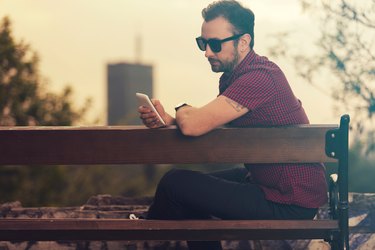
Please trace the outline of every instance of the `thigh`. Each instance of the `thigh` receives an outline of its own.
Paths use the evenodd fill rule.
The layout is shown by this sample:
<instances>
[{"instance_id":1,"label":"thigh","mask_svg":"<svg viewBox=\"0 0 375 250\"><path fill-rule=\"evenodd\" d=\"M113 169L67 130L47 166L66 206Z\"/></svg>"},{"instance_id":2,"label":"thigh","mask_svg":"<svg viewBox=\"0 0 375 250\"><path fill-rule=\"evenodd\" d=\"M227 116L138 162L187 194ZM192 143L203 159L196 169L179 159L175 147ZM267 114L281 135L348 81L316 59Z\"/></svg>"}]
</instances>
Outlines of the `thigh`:
<instances>
[{"instance_id":1,"label":"thigh","mask_svg":"<svg viewBox=\"0 0 375 250\"><path fill-rule=\"evenodd\" d=\"M187 170L178 170L168 174L168 180L164 184L172 193L172 195L181 206L194 211L198 213L213 216L224 219L244 219L267 218L271 216L272 211L268 203L265 199L263 191L256 185L249 183L232 181L222 178L218 178L224 173L218 174L205 174L200 172ZM234 175L225 175L229 177Z\"/></svg>"},{"instance_id":2,"label":"thigh","mask_svg":"<svg viewBox=\"0 0 375 250\"><path fill-rule=\"evenodd\" d=\"M243 183L247 182L248 171L244 166L242 167L236 167L218 171L208 173L208 174L216 177L219 178L239 183Z\"/></svg>"},{"instance_id":3,"label":"thigh","mask_svg":"<svg viewBox=\"0 0 375 250\"><path fill-rule=\"evenodd\" d=\"M318 211L318 208L308 208L302 207L295 205L289 205L276 203L269 201L270 207L272 208L274 217L276 219L298 219L300 220L313 219Z\"/></svg>"}]
</instances>

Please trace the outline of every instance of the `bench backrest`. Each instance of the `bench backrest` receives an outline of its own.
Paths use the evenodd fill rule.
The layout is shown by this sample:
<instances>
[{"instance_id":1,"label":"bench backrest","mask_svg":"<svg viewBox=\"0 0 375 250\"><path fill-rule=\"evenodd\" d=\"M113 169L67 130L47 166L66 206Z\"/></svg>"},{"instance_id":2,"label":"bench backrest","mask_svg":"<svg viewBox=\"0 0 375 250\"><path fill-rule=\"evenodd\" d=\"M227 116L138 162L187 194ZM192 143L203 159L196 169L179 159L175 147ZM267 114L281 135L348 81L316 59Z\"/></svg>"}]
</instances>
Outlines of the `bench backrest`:
<instances>
[{"instance_id":1,"label":"bench backrest","mask_svg":"<svg viewBox=\"0 0 375 250\"><path fill-rule=\"evenodd\" d=\"M185 137L174 127L155 130L139 127L120 126L110 127L0 127L0 165L8 164L15 165L32 165L37 164L54 165L61 164L65 165L94 164L128 164L139 163L143 164L176 163L271 163L280 162L284 163L305 162L331 162L338 161L325 153L326 141L326 134L338 128L334 125L301 125L296 126L265 128L219 128L203 136L197 137Z\"/></svg>"}]
</instances>

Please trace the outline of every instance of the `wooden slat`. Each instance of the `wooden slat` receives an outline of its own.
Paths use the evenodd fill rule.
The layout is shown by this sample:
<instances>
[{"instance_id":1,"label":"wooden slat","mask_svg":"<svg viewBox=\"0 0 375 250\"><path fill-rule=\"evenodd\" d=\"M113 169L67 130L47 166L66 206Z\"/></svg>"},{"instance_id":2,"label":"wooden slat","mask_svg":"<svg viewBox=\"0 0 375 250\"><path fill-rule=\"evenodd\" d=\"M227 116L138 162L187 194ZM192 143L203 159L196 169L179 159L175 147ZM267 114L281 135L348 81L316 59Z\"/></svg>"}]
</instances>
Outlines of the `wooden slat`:
<instances>
[{"instance_id":1,"label":"wooden slat","mask_svg":"<svg viewBox=\"0 0 375 250\"><path fill-rule=\"evenodd\" d=\"M0 165L30 165L39 164L52 165L61 164L68 165L91 164L130 164L137 163L148 164L171 163L239 163L310 162L331 162L335 160L326 156L324 151L325 145L325 132L337 126L301 126L270 128L219 128L201 137L190 137L184 136L174 127L154 130L141 127L6 127L0 127Z\"/></svg>"},{"instance_id":2,"label":"wooden slat","mask_svg":"<svg viewBox=\"0 0 375 250\"><path fill-rule=\"evenodd\" d=\"M40 241L55 240L221 240L262 239L328 239L333 230L338 230L338 225L337 221L325 220L268 220L246 221L242 220L224 221L219 220L175 221L145 220L105 219L0 219L0 240L36 240Z\"/></svg>"}]
</instances>

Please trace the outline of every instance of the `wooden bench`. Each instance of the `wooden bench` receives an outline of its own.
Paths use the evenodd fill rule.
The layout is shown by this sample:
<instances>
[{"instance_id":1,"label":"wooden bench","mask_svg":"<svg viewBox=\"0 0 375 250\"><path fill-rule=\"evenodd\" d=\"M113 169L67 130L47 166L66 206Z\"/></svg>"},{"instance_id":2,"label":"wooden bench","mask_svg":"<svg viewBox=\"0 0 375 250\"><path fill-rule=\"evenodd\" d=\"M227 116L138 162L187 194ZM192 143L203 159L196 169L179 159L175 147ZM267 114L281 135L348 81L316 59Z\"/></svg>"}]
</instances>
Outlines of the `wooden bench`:
<instances>
[{"instance_id":1,"label":"wooden bench","mask_svg":"<svg viewBox=\"0 0 375 250\"><path fill-rule=\"evenodd\" d=\"M175 221L149 220L103 219L0 219L0 241L103 240L229 240L262 239L323 239L331 243L332 249L348 249L348 147L349 115L341 116L340 125L305 125L263 128L219 128L203 136L197 137L185 137L174 127L154 130L141 127L112 126L108 127L0 127L0 165L71 165L106 164L157 164L168 163L172 164L191 163L284 163L318 162L338 162L338 186L330 190L338 190L339 194L330 192L331 219L317 220L197 220Z\"/></svg>"}]
</instances>

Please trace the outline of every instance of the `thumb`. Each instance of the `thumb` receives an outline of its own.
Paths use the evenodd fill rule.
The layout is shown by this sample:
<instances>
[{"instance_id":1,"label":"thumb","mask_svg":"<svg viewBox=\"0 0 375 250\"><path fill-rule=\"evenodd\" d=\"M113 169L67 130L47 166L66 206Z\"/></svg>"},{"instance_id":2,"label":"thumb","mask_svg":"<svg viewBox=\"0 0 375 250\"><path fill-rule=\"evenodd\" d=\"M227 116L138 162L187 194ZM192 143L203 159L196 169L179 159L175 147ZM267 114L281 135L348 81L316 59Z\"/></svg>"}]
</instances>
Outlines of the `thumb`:
<instances>
[{"instance_id":1,"label":"thumb","mask_svg":"<svg viewBox=\"0 0 375 250\"><path fill-rule=\"evenodd\" d=\"M160 101L157 99L153 99L151 100L156 109L161 115L164 114L164 108Z\"/></svg>"}]
</instances>

